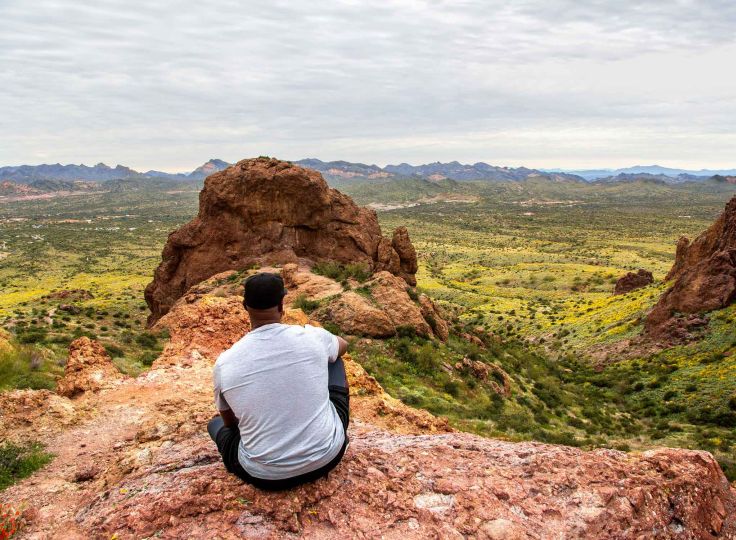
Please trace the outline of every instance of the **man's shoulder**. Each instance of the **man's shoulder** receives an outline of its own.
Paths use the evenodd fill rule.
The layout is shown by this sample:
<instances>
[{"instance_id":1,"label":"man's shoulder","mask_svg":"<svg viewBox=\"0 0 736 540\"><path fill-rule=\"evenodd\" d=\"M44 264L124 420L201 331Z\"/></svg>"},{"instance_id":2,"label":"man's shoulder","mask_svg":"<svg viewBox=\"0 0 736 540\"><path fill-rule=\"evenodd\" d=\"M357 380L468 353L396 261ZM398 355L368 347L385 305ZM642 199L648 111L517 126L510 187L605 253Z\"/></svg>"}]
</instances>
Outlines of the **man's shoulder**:
<instances>
[{"instance_id":1,"label":"man's shoulder","mask_svg":"<svg viewBox=\"0 0 736 540\"><path fill-rule=\"evenodd\" d=\"M220 354L216 360L215 365L215 369L227 362L234 357L241 355L243 351L247 350L246 343L246 339L248 336L248 333L231 346Z\"/></svg>"}]
</instances>

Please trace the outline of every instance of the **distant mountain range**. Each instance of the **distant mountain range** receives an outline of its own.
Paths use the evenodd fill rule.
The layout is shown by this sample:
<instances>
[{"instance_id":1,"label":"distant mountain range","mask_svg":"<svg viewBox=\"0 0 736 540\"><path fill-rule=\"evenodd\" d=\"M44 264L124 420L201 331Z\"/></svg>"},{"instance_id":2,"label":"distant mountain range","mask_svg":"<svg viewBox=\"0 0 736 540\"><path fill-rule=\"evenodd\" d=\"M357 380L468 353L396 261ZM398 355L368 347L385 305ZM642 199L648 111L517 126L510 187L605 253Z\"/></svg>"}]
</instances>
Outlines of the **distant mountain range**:
<instances>
[{"instance_id":1,"label":"distant mountain range","mask_svg":"<svg viewBox=\"0 0 736 540\"><path fill-rule=\"evenodd\" d=\"M56 164L48 164L33 166L28 165L0 167L0 181L8 181L23 184L30 184L41 181L81 181L106 182L114 180L155 178L163 178L173 180L201 180L212 173L226 168L229 164L219 159L212 159L189 173L169 173L153 170L142 173L125 166L118 165L113 168L103 163L92 166L70 164L66 165Z\"/></svg>"},{"instance_id":2,"label":"distant mountain range","mask_svg":"<svg viewBox=\"0 0 736 540\"><path fill-rule=\"evenodd\" d=\"M381 166L343 161L324 161L310 157L294 163L320 171L329 183L337 186L359 182L384 182L399 179L419 179L429 182L514 182L537 181L560 183L592 183L643 182L670 184L688 182L701 182L710 178L718 181L731 183L736 173L736 169L691 171L657 166L638 166L621 169L579 170L541 170L522 167L517 168L496 166L481 162L473 164L464 164L454 161L447 163L438 162L420 165L401 164ZM34 189L44 192L77 188L89 189L85 182L104 184L106 189L134 189L147 186L165 186L167 182L200 182L210 174L224 169L231 164L219 159L212 159L188 173L172 173L154 170L139 172L121 165L110 167L101 162L93 166L68 164L31 165L0 167L0 182L8 182L30 186ZM10 191L10 187L6 185L5 190Z\"/></svg>"},{"instance_id":3,"label":"distant mountain range","mask_svg":"<svg viewBox=\"0 0 736 540\"><path fill-rule=\"evenodd\" d=\"M708 169L694 170L679 169L664 167L657 165L650 165L648 166L636 166L618 169L602 169L580 170L556 169L543 169L547 172L564 172L576 175L590 181L602 178L615 177L622 174L627 175L636 175L640 174L659 175L674 179L682 178L680 181L688 181L711 177L716 175L727 176L732 176L736 175L736 169L728 169L712 170Z\"/></svg>"},{"instance_id":4,"label":"distant mountain range","mask_svg":"<svg viewBox=\"0 0 736 540\"><path fill-rule=\"evenodd\" d=\"M324 162L318 159L311 158L293 162L299 165L320 171L326 179L334 181L363 178L369 179L422 177L430 181L453 180L463 182L486 181L523 181L533 179L541 179L556 182L583 182L584 178L562 172L547 172L523 167L515 168L494 166L481 162L473 164L462 164L456 161L445 163L438 162L415 166L404 163L397 165L388 165L382 168L375 165L370 165L340 161Z\"/></svg>"}]
</instances>

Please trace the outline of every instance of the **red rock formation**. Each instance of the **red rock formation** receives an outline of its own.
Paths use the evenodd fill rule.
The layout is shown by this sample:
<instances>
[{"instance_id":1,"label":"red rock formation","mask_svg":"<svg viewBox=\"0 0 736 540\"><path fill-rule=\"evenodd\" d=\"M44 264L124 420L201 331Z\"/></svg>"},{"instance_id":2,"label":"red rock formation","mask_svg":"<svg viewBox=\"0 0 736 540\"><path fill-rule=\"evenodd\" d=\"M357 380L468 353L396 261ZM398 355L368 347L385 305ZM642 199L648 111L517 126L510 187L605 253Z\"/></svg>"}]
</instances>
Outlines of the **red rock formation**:
<instances>
[{"instance_id":1,"label":"red rock formation","mask_svg":"<svg viewBox=\"0 0 736 540\"><path fill-rule=\"evenodd\" d=\"M62 396L73 397L79 394L90 391L94 392L110 386L122 378L122 374L118 371L104 347L98 342L85 337L80 337L72 342L69 347L69 355L64 376L58 381L57 392Z\"/></svg>"},{"instance_id":2,"label":"red rock formation","mask_svg":"<svg viewBox=\"0 0 736 540\"><path fill-rule=\"evenodd\" d=\"M342 263L362 263L372 270L383 269L390 265L393 273L400 275L410 284L415 284L416 256L405 229L397 231L392 242L382 236L375 211L358 206L347 196L329 187L318 172L273 159L260 158L244 160L208 177L200 196L200 207L196 218L170 235L162 254L162 261L146 291L146 300L151 310L149 323L153 323L169 310L175 301L193 285L221 271L245 268L255 263L261 264L297 262L300 257L314 262L327 260Z\"/></svg>"},{"instance_id":3,"label":"red rock formation","mask_svg":"<svg viewBox=\"0 0 736 540\"><path fill-rule=\"evenodd\" d=\"M725 210L712 226L690 243L684 237L678 242L675 263L667 276L667 280L674 280L673 286L664 293L657 304L647 317L646 326L647 333L656 338L677 337L672 335L674 330L686 336L688 327L702 326L703 318L694 315L726 307L736 300L736 196L727 205ZM677 316L678 314L691 315L684 317Z\"/></svg>"},{"instance_id":4,"label":"red rock formation","mask_svg":"<svg viewBox=\"0 0 736 540\"><path fill-rule=\"evenodd\" d=\"M419 303L422 315L431 328L433 332L440 340L445 341L449 338L449 326L440 310L431 298L424 294L419 295Z\"/></svg>"},{"instance_id":5,"label":"red rock formation","mask_svg":"<svg viewBox=\"0 0 736 540\"><path fill-rule=\"evenodd\" d=\"M637 272L629 272L617 280L614 290L614 295L625 294L652 284L654 280L651 272L640 268Z\"/></svg>"},{"instance_id":6,"label":"red rock formation","mask_svg":"<svg viewBox=\"0 0 736 540\"><path fill-rule=\"evenodd\" d=\"M344 332L348 334L380 338L395 336L399 327L411 327L419 335L427 337L435 336L444 341L449 338L449 328L440 311L431 299L425 295L420 295L416 303L409 294L406 281L384 270L375 273L372 278L364 283L355 282L351 284L358 292L351 290L345 292L340 284L326 277L313 274L306 268L299 269L296 265L286 264L281 271L282 276L289 291L285 301L286 306L300 297L315 301L323 300L322 305L313 315L317 320L334 323Z\"/></svg>"}]
</instances>

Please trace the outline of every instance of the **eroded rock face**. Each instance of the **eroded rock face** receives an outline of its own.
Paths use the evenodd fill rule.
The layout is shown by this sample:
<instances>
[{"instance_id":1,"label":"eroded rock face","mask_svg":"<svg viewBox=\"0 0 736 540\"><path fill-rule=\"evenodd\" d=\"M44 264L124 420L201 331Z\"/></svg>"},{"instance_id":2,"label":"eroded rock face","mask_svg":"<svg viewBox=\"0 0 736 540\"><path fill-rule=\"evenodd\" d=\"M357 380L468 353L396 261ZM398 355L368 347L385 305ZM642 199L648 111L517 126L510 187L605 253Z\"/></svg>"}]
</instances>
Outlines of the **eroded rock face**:
<instances>
[{"instance_id":1,"label":"eroded rock face","mask_svg":"<svg viewBox=\"0 0 736 540\"><path fill-rule=\"evenodd\" d=\"M652 284L654 280L651 272L640 268L637 272L629 272L617 280L614 290L614 295L625 294Z\"/></svg>"},{"instance_id":2,"label":"eroded rock face","mask_svg":"<svg viewBox=\"0 0 736 540\"><path fill-rule=\"evenodd\" d=\"M406 283L401 279L385 271L377 273L373 278L365 284L365 288L369 290L372 298L389 318L396 328L403 326L412 328L419 335L426 337L431 337L433 333L431 328L425 319L419 306L412 300L407 291Z\"/></svg>"},{"instance_id":3,"label":"eroded rock face","mask_svg":"<svg viewBox=\"0 0 736 540\"><path fill-rule=\"evenodd\" d=\"M371 303L368 299L353 291L347 291L330 303L323 312L324 316L339 326L342 331L354 335L361 335L381 338L396 335L396 327L392 321L386 313Z\"/></svg>"},{"instance_id":4,"label":"eroded rock face","mask_svg":"<svg viewBox=\"0 0 736 540\"><path fill-rule=\"evenodd\" d=\"M151 310L149 323L153 323L169 310L176 300L194 284L226 270L243 269L253 264L277 264L296 263L300 259L363 264L372 271L389 267L411 284L415 284L416 255L405 230L399 230L391 242L383 236L374 210L357 206L349 197L329 187L318 172L273 159L260 158L244 160L207 178L200 196L200 208L196 218L170 235L162 254L162 261L155 273L153 282L146 288L146 300Z\"/></svg>"},{"instance_id":5,"label":"eroded rock face","mask_svg":"<svg viewBox=\"0 0 736 540\"><path fill-rule=\"evenodd\" d=\"M114 365L109 355L100 343L87 337L80 337L72 342L69 347L69 355L64 376L57 382L57 393L63 396L72 397L85 392L95 392L113 385L120 380L123 376Z\"/></svg>"},{"instance_id":6,"label":"eroded rock face","mask_svg":"<svg viewBox=\"0 0 736 540\"><path fill-rule=\"evenodd\" d=\"M665 292L646 319L646 330L649 335L659 339L676 338L672 331L677 331L687 336L689 328L702 326L700 314L728 306L736 300L736 196L727 205L725 210L711 227L691 242L681 238L678 243L675 263L666 278L675 280L672 287Z\"/></svg>"},{"instance_id":7,"label":"eroded rock face","mask_svg":"<svg viewBox=\"0 0 736 540\"><path fill-rule=\"evenodd\" d=\"M419 297L419 303L422 315L431 328L433 332L440 340L445 341L449 338L449 326L443 314L439 308L430 297L422 293Z\"/></svg>"},{"instance_id":8,"label":"eroded rock face","mask_svg":"<svg viewBox=\"0 0 736 540\"><path fill-rule=\"evenodd\" d=\"M449 338L449 327L437 305L427 295L420 295L416 301L410 296L407 282L386 270L379 271L370 279L364 283L353 282L349 285L354 289L345 291L340 284L328 278L312 274L308 268L300 268L293 264L283 266L281 273L289 292L285 300L285 306L300 297L313 301L321 301L322 305L314 314L316 319L336 324L343 332L353 335L381 338L395 336L401 327L409 327L417 334L426 337L434 336L444 341Z\"/></svg>"},{"instance_id":9,"label":"eroded rock face","mask_svg":"<svg viewBox=\"0 0 736 540\"><path fill-rule=\"evenodd\" d=\"M0 440L11 439L15 441L37 441L39 436L57 433L69 426L75 421L76 412L72 402L48 390L36 390L24 389L0 392Z\"/></svg>"}]
</instances>

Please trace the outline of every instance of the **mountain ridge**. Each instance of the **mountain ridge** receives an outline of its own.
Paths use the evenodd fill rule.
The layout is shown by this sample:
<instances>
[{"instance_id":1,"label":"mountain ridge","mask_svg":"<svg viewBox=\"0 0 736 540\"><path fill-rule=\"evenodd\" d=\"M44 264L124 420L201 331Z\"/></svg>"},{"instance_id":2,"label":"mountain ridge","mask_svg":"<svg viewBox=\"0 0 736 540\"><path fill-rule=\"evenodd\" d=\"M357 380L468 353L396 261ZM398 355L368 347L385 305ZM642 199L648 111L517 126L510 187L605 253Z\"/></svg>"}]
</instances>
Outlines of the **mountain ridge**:
<instances>
[{"instance_id":1,"label":"mountain ridge","mask_svg":"<svg viewBox=\"0 0 736 540\"><path fill-rule=\"evenodd\" d=\"M707 169L693 170L670 168L657 165L636 166L617 169L598 169L584 170L562 169L537 169L525 167L509 167L493 165L483 162L465 164L455 161L445 163L437 162L415 165L404 162L382 166L342 160L325 161L315 158L306 158L292 162L298 165L316 170L328 180L335 183L370 181L384 181L419 178L434 182L449 180L460 182L521 182L532 179L540 179L558 183L610 183L640 180L673 184L689 182L701 182L713 178L727 178L736 176L736 169ZM218 158L213 158L187 173L174 173L152 169L142 173L124 165L109 166L101 162L93 166L70 164L65 165L59 164L24 165L0 167L0 180L29 185L39 181L94 181L103 183L115 180L142 179L155 179L181 182L202 180L211 174L225 169L232 164Z\"/></svg>"}]
</instances>

